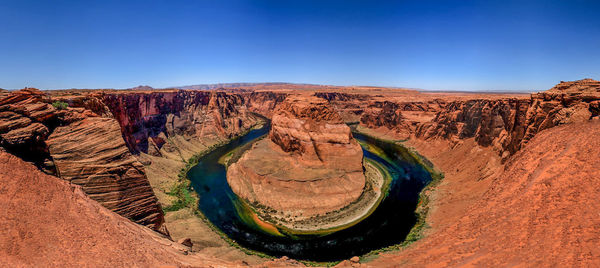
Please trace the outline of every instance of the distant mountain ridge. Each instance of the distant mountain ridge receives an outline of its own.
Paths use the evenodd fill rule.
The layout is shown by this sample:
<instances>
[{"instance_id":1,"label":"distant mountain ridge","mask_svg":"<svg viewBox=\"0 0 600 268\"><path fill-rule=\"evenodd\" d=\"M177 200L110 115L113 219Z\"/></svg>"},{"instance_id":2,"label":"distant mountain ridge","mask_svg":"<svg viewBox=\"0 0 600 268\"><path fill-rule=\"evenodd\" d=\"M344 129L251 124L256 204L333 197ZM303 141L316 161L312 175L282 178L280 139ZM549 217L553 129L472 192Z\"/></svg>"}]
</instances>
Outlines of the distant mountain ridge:
<instances>
[{"instance_id":1,"label":"distant mountain ridge","mask_svg":"<svg viewBox=\"0 0 600 268\"><path fill-rule=\"evenodd\" d=\"M199 90L210 90L222 88L239 88L243 87L266 86L281 86L285 85L304 86L323 86L323 85L303 83L274 82L254 83L238 82L240 83L227 83L205 84L189 85L185 86L181 86L169 87L172 88L186 89Z\"/></svg>"}]
</instances>

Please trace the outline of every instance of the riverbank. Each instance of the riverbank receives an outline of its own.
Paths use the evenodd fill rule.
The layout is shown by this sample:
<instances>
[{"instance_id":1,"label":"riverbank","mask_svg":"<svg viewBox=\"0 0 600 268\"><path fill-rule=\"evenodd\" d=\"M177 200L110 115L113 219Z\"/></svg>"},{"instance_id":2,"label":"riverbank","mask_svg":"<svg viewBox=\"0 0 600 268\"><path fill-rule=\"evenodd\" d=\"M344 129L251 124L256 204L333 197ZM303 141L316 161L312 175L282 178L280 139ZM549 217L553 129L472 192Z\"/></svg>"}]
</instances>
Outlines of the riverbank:
<instances>
[{"instance_id":1,"label":"riverbank","mask_svg":"<svg viewBox=\"0 0 600 268\"><path fill-rule=\"evenodd\" d=\"M381 253L400 250L425 237L430 226L428 222L432 208L431 201L436 195L436 190L444 178L444 173L437 169L431 161L421 154L413 147L414 143L409 143L405 140L395 139L396 137L387 133L383 133L357 125L352 125L354 135L360 135L377 140L382 143L388 144L397 148L397 152L407 161L415 163L425 168L431 175L431 181L419 192L418 204L415 210L417 218L415 224L402 242L394 245L371 251L361 256L361 262L368 262L378 257Z\"/></svg>"},{"instance_id":2,"label":"riverbank","mask_svg":"<svg viewBox=\"0 0 600 268\"><path fill-rule=\"evenodd\" d=\"M262 254L247 251L230 240L207 220L197 207L199 196L191 187L187 172L190 168L197 164L198 159L217 148L247 134L251 130L263 127L266 122L260 119L253 126L241 133L229 139L212 138L208 137L192 140L177 136L170 138L165 149L161 150L162 156L155 156L141 153L139 157L141 162L145 164L145 170L151 185L163 208L165 215L165 224L173 240L177 241L184 238L190 238L193 244L192 252L197 252L229 261L238 261L253 265L263 263L265 259ZM194 151L193 155L190 151Z\"/></svg>"}]
</instances>

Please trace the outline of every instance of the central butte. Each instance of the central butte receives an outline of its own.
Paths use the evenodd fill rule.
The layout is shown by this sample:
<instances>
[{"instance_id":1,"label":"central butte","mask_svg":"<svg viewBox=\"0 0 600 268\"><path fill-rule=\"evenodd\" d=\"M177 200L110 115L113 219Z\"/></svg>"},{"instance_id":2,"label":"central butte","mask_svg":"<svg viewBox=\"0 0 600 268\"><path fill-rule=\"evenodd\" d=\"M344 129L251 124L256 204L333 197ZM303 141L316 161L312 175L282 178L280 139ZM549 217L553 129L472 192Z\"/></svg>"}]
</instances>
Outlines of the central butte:
<instances>
[{"instance_id":1,"label":"central butte","mask_svg":"<svg viewBox=\"0 0 600 268\"><path fill-rule=\"evenodd\" d=\"M312 96L290 96L280 104L272 117L272 126L268 137L257 142L235 163L228 167L227 179L233 191L241 198L253 206L261 214L289 227L288 223L297 222L341 210L359 199L365 187L365 178L363 166L363 155L360 145L354 140L350 129L343 121L340 115L323 99Z\"/></svg>"}]
</instances>

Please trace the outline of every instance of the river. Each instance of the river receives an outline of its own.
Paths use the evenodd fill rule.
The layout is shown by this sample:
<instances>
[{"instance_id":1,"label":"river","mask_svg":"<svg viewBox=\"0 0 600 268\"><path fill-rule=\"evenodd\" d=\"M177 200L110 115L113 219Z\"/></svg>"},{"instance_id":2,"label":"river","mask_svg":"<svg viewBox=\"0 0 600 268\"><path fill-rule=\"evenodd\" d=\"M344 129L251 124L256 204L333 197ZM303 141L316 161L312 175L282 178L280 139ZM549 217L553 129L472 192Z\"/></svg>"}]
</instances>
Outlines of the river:
<instances>
[{"instance_id":1,"label":"river","mask_svg":"<svg viewBox=\"0 0 600 268\"><path fill-rule=\"evenodd\" d=\"M229 143L216 149L202 157L197 165L190 169L188 175L193 187L200 197L199 208L208 219L227 236L242 246L274 256L286 256L297 259L316 261L334 261L362 255L372 250L401 243L414 225L417 219L415 212L420 192L431 180L431 174L424 167L408 158L399 146L357 133L352 134L361 144L365 157L375 161L387 169L392 178L388 194L370 216L350 227L327 235L295 237L272 235L245 221L239 214L239 200L227 183L225 166L219 163L219 158L236 148L253 141L268 133L270 125L266 124L262 128L253 130L241 137L233 140Z\"/></svg>"}]
</instances>

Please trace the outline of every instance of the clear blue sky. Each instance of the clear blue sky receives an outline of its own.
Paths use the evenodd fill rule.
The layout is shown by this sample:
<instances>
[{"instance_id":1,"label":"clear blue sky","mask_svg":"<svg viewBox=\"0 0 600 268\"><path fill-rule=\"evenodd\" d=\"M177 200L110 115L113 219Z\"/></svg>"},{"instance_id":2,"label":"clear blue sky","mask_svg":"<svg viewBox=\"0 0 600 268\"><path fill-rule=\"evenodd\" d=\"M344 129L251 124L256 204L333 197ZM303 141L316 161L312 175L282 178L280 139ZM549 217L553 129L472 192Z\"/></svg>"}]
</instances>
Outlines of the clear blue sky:
<instances>
[{"instance_id":1,"label":"clear blue sky","mask_svg":"<svg viewBox=\"0 0 600 268\"><path fill-rule=\"evenodd\" d=\"M0 0L0 87L11 89L28 86L45 89L68 88L126 88L142 84L160 87L223 82L259 82L276 81L344 85L377 85L449 90L545 90L561 80L573 80L588 77L600 79L600 4L595 1L354 1L303 0L241 1L54 1Z\"/></svg>"}]
</instances>

